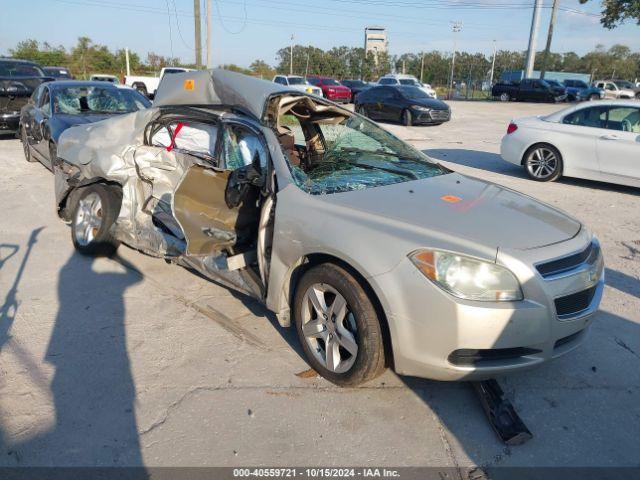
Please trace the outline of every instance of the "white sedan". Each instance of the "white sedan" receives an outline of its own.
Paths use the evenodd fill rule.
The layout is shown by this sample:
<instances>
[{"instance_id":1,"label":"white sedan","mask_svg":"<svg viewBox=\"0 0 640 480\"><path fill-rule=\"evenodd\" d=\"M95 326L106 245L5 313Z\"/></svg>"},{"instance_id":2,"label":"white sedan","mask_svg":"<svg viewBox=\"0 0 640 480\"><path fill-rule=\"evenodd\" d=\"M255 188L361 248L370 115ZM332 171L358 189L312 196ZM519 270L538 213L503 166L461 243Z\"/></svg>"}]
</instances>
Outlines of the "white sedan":
<instances>
[{"instance_id":1,"label":"white sedan","mask_svg":"<svg viewBox=\"0 0 640 480\"><path fill-rule=\"evenodd\" d=\"M552 181L564 176L575 177L640 187L640 104L636 101L602 101L577 105L546 116L520 118L511 122L501 143L501 155L504 160L517 165L522 165L530 178L537 181Z\"/></svg>"}]
</instances>

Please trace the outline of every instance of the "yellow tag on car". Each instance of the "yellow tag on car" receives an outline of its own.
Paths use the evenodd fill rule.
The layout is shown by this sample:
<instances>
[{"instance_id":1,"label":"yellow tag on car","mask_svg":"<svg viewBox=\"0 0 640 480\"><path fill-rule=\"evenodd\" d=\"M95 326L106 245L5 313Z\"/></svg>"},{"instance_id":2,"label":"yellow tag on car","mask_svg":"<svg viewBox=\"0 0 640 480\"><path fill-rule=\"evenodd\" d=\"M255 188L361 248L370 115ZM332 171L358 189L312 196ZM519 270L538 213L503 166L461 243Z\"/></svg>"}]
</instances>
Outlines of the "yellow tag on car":
<instances>
[{"instance_id":1,"label":"yellow tag on car","mask_svg":"<svg viewBox=\"0 0 640 480\"><path fill-rule=\"evenodd\" d=\"M192 79L186 79L184 82L184 90L191 91L193 91L195 87L195 81Z\"/></svg>"}]
</instances>

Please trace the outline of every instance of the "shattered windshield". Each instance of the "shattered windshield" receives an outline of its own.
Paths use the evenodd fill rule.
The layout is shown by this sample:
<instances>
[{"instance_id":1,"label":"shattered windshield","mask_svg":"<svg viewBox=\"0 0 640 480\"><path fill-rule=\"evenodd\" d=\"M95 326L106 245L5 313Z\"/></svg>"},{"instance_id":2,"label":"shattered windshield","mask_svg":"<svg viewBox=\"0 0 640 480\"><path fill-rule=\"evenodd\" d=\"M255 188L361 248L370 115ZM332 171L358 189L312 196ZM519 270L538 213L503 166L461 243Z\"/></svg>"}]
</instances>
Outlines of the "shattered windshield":
<instances>
[{"instance_id":1,"label":"shattered windshield","mask_svg":"<svg viewBox=\"0 0 640 480\"><path fill-rule=\"evenodd\" d=\"M70 87L56 90L54 96L54 111L58 113L74 115L84 113L123 113L132 112L140 109L133 96L127 90L110 87L92 87Z\"/></svg>"},{"instance_id":2,"label":"shattered windshield","mask_svg":"<svg viewBox=\"0 0 640 480\"><path fill-rule=\"evenodd\" d=\"M446 169L433 162L423 154L368 120L353 115L337 122L332 118L312 121L305 126L292 129L296 142L296 156L291 166L292 173L295 183L301 188L311 194L327 194L357 190L427 178L447 173ZM301 137L306 139L303 146L300 141Z\"/></svg>"}]
</instances>

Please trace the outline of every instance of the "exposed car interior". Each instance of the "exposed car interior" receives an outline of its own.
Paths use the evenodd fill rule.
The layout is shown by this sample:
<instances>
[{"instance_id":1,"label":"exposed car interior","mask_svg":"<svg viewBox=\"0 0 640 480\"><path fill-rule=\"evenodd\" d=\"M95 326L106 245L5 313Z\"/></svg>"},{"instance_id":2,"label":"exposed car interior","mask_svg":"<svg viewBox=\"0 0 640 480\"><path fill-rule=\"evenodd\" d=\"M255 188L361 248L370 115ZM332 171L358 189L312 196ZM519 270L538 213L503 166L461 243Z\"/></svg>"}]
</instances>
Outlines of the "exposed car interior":
<instances>
[{"instance_id":1,"label":"exposed car interior","mask_svg":"<svg viewBox=\"0 0 640 480\"><path fill-rule=\"evenodd\" d=\"M446 170L433 162L427 157L368 120L345 110L305 96L284 96L273 99L267 110L267 121L275 130L289 164L294 180L299 187L311 194L322 194L354 190L429 177L444 173Z\"/></svg>"}]
</instances>

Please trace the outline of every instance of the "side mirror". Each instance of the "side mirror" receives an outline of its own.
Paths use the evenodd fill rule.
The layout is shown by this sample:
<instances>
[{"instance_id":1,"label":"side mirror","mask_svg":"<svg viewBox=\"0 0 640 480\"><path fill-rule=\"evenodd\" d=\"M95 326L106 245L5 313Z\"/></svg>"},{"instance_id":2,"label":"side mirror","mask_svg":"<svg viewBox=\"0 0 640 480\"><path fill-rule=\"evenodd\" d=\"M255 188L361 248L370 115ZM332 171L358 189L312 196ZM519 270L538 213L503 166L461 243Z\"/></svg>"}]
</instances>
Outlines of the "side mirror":
<instances>
[{"instance_id":1,"label":"side mirror","mask_svg":"<svg viewBox=\"0 0 640 480\"><path fill-rule=\"evenodd\" d=\"M260 158L257 151L250 165L246 165L231 172L228 178L225 190L225 202L229 208L234 208L239 206L243 201L252 186L262 188L265 183L265 175L260 164Z\"/></svg>"}]
</instances>

